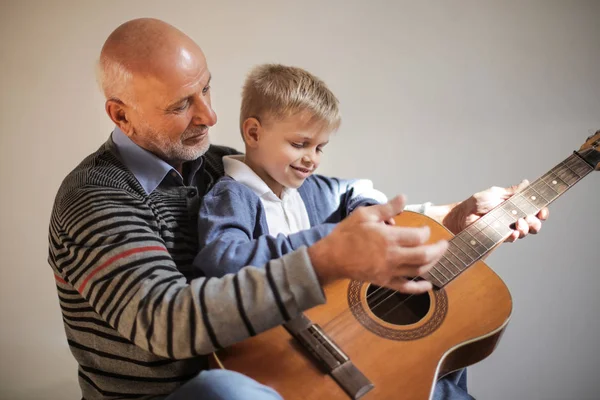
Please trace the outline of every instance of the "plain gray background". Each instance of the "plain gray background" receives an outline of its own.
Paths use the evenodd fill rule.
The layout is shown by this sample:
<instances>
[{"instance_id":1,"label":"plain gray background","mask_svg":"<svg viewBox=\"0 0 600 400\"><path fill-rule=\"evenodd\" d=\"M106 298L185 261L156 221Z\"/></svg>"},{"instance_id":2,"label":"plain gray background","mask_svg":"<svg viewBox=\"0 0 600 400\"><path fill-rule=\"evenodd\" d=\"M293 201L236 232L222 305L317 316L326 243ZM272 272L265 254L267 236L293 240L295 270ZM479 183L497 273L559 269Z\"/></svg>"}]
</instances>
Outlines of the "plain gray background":
<instances>
[{"instance_id":1,"label":"plain gray background","mask_svg":"<svg viewBox=\"0 0 600 400\"><path fill-rule=\"evenodd\" d=\"M124 20L143 16L159 17L181 28L204 48L213 76L213 99L220 123L211 132L213 142L242 148L237 126L240 88L247 70L257 63L278 62L304 67L324 79L340 98L343 115L343 126L326 150L320 172L341 177L369 177L387 194L405 193L411 202L432 201L438 203L457 201L489 186L514 184L524 178L535 179L580 146L588 135L600 127L600 1L341 1L121 1L1 1L0 5L0 106L0 204L2 270L0 312L0 399L78 399L76 367L67 347L47 255L47 226L53 198L64 175L106 139L112 128L95 82L94 65L105 37ZM551 206L551 218L538 236L502 247L487 260L509 285L514 299L514 316L498 349L491 357L470 369L470 388L477 399L600 399L598 335L598 246L600 174L587 178Z\"/></svg>"}]
</instances>

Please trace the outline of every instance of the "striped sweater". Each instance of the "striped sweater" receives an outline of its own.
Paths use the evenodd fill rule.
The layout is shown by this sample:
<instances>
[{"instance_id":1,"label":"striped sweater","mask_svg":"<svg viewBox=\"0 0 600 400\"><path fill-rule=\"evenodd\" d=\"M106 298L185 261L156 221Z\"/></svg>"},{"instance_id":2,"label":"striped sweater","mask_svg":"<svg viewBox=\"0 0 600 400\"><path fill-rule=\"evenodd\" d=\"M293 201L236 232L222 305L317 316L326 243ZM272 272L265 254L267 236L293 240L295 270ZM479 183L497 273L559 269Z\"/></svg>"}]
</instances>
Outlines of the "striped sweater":
<instances>
[{"instance_id":1,"label":"striped sweater","mask_svg":"<svg viewBox=\"0 0 600 400\"><path fill-rule=\"evenodd\" d=\"M204 279L191 263L198 251L196 227L198 207L203 194L223 173L221 157L231 150L213 145L205 155L197 181L202 183L189 186L164 182L148 195L120 160L111 139L88 157L65 178L56 196L49 229L49 263L53 269L68 342L73 355L79 363L79 381L84 399L162 398L207 367L206 354L282 323L303 310L324 302L323 293L304 247L260 268L248 267L219 279Z\"/></svg>"}]
</instances>

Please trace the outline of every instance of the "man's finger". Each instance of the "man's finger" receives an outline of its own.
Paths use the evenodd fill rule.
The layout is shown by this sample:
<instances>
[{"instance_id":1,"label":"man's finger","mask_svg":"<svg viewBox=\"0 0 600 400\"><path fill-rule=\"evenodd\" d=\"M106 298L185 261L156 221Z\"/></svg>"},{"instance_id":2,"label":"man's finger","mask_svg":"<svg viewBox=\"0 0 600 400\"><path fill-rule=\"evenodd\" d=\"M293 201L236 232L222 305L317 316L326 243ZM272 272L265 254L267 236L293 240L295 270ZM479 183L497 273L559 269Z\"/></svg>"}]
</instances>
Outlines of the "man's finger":
<instances>
[{"instance_id":1,"label":"man's finger","mask_svg":"<svg viewBox=\"0 0 600 400\"><path fill-rule=\"evenodd\" d=\"M397 244L401 246L410 247L419 246L425 244L429 240L430 236L430 229L428 226L418 227L404 227L398 226L389 230L389 234L391 239Z\"/></svg>"},{"instance_id":2,"label":"man's finger","mask_svg":"<svg viewBox=\"0 0 600 400\"><path fill-rule=\"evenodd\" d=\"M549 209L546 207L545 207L539 211L537 215L537 218L541 221L543 221L547 219L549 215Z\"/></svg>"},{"instance_id":3,"label":"man's finger","mask_svg":"<svg viewBox=\"0 0 600 400\"><path fill-rule=\"evenodd\" d=\"M534 234L538 234L541 229L542 224L540 220L536 217L532 216L527 216L524 221L528 224L529 228L529 233Z\"/></svg>"},{"instance_id":4,"label":"man's finger","mask_svg":"<svg viewBox=\"0 0 600 400\"><path fill-rule=\"evenodd\" d=\"M526 188L529 184L529 182L526 178L519 183L520 184L514 185L506 189L508 195L514 195L514 194L519 192Z\"/></svg>"},{"instance_id":5,"label":"man's finger","mask_svg":"<svg viewBox=\"0 0 600 400\"><path fill-rule=\"evenodd\" d=\"M448 246L448 242L444 240L441 240L432 244L413 247L403 247L397 250L396 254L397 264L403 268L411 268L425 266L437 262L447 250Z\"/></svg>"},{"instance_id":6,"label":"man's finger","mask_svg":"<svg viewBox=\"0 0 600 400\"><path fill-rule=\"evenodd\" d=\"M409 294L420 294L432 289L432 285L429 281L423 280L410 280L403 277L399 277L393 279L388 286L402 293Z\"/></svg>"},{"instance_id":7,"label":"man's finger","mask_svg":"<svg viewBox=\"0 0 600 400\"><path fill-rule=\"evenodd\" d=\"M405 197L402 195L398 195L390 200L385 204L375 205L370 207L360 208L354 213L360 212L364 215L368 217L374 219L378 222L384 222L389 219L397 215L403 211L405 204Z\"/></svg>"},{"instance_id":8,"label":"man's finger","mask_svg":"<svg viewBox=\"0 0 600 400\"><path fill-rule=\"evenodd\" d=\"M515 242L519 237L519 232L517 231L513 231L510 235L505 241L511 243Z\"/></svg>"}]
</instances>

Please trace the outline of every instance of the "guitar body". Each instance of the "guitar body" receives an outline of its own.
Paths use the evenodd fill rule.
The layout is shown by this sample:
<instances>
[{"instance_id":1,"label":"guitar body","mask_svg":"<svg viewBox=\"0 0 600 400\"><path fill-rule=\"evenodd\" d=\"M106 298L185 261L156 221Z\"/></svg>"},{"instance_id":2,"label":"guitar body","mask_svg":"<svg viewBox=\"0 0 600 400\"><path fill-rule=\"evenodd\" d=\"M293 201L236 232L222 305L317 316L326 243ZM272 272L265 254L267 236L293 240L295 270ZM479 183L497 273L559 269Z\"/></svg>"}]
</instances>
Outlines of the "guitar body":
<instances>
[{"instance_id":1,"label":"guitar body","mask_svg":"<svg viewBox=\"0 0 600 400\"><path fill-rule=\"evenodd\" d=\"M483 261L478 261L441 289L435 289L424 295L408 297L355 281L338 281L325 287L327 302L304 313L314 323L319 325L328 336L374 386L362 399L389 399L420 400L431 399L435 382L449 372L474 364L492 353L510 318L512 307L511 295L503 282ZM219 352L218 357L225 368L240 372L276 389L286 400L334 399L349 399L348 394L283 327L277 327ZM429 226L431 230L431 243L440 239L451 239L453 235L441 225L427 217L413 212L404 212L395 218L398 226Z\"/></svg>"}]
</instances>

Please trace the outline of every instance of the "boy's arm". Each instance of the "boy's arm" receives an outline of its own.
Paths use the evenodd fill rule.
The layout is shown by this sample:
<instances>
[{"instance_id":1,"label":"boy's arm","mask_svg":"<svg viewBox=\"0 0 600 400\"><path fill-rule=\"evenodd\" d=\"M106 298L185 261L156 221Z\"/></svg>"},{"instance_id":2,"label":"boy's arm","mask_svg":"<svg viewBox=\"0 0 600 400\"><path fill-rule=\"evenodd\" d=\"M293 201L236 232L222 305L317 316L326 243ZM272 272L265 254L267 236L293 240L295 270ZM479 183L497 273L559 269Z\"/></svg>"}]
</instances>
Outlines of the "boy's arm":
<instances>
[{"instance_id":1,"label":"boy's arm","mask_svg":"<svg viewBox=\"0 0 600 400\"><path fill-rule=\"evenodd\" d=\"M340 219L345 218L357 208L363 206L368 206L386 203L387 199L385 194L373 188L372 181L364 179L348 180L336 178L330 178L319 175L314 175L315 183L320 196L328 195L340 200ZM406 205L404 210L425 214L432 208L432 203L428 202L423 204L416 204Z\"/></svg>"},{"instance_id":2,"label":"boy's arm","mask_svg":"<svg viewBox=\"0 0 600 400\"><path fill-rule=\"evenodd\" d=\"M337 178L331 178L320 175L312 175L310 184L307 180L305 184L309 183L314 191L313 195L318 206L322 203L330 204L333 208L331 211L338 217L328 219L332 222L338 222L348 216L357 208L363 206L368 206L386 203L387 199L383 193L373 188L373 184L370 180L362 179L349 180Z\"/></svg>"},{"instance_id":3,"label":"boy's arm","mask_svg":"<svg viewBox=\"0 0 600 400\"><path fill-rule=\"evenodd\" d=\"M261 266L273 259L278 258L303 246L309 246L329 234L335 225L331 224L323 224L287 236L282 234L275 237L269 235L261 229L261 220L262 210L259 198L247 188L237 183L233 183L226 188L218 184L213 190L206 195L201 206L198 220L199 252L194 261L194 266L199 269L208 277L220 277L226 274L238 272L241 268L248 265Z\"/></svg>"}]
</instances>

